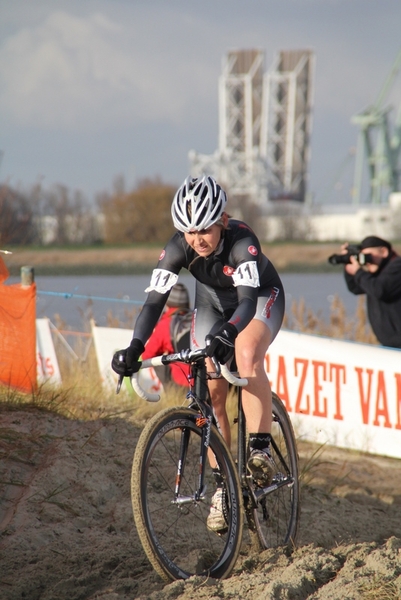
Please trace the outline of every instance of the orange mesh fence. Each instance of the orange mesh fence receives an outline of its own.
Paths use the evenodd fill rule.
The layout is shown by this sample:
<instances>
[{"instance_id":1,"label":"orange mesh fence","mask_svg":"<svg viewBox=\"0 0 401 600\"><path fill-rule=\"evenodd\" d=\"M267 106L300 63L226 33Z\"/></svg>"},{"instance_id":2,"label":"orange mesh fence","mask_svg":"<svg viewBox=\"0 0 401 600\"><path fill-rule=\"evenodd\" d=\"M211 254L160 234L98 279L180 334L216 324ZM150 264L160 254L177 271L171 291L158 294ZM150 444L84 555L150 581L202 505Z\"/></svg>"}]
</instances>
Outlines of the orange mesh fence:
<instances>
[{"instance_id":1,"label":"orange mesh fence","mask_svg":"<svg viewBox=\"0 0 401 600\"><path fill-rule=\"evenodd\" d=\"M36 285L32 284L28 287L22 287L21 284L4 285L4 281L8 276L8 272L4 262L0 256L0 382L10 387L29 392L35 389L37 384L36 375Z\"/></svg>"},{"instance_id":2,"label":"orange mesh fence","mask_svg":"<svg viewBox=\"0 0 401 600\"><path fill-rule=\"evenodd\" d=\"M9 273L7 268L1 256L0 257L0 283L2 283L9 277Z\"/></svg>"}]
</instances>

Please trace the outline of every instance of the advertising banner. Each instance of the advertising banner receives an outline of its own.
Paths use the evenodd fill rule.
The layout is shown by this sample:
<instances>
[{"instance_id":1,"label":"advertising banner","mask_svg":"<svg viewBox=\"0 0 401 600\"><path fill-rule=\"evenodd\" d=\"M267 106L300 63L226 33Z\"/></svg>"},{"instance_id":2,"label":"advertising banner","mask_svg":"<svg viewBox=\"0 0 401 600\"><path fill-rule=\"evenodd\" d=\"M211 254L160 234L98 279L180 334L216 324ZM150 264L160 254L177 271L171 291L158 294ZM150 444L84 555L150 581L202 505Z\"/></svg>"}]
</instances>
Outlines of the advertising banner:
<instances>
[{"instance_id":1,"label":"advertising banner","mask_svg":"<svg viewBox=\"0 0 401 600\"><path fill-rule=\"evenodd\" d=\"M92 322L92 332L102 384L112 390L116 390L118 380L118 376L111 368L111 362L114 352L129 345L132 338L132 330L119 328L97 327ZM145 369L140 371L138 379L141 386L145 391L159 393L164 389L153 368ZM129 378L125 378L126 389L133 393Z\"/></svg>"},{"instance_id":2,"label":"advertising banner","mask_svg":"<svg viewBox=\"0 0 401 600\"><path fill-rule=\"evenodd\" d=\"M291 418L298 438L321 443L394 457L401 458L401 350L343 341L281 330L266 356L266 369L273 389L283 401Z\"/></svg>"},{"instance_id":3,"label":"advertising banner","mask_svg":"<svg viewBox=\"0 0 401 600\"><path fill-rule=\"evenodd\" d=\"M399 458L401 458L401 350L343 341L281 330L265 357L265 367L273 388L283 401L293 423L297 438L322 444L327 443L335 446ZM115 390L118 378L109 365L114 351L128 346L132 336L131 330L93 326L92 331L101 375L104 384ZM162 392L162 386L153 369L140 370L140 384L149 391Z\"/></svg>"},{"instance_id":4,"label":"advertising banner","mask_svg":"<svg viewBox=\"0 0 401 600\"><path fill-rule=\"evenodd\" d=\"M50 380L56 384L61 384L61 377L57 357L55 351L48 318L41 318L36 320L36 355L37 377L38 384Z\"/></svg>"}]
</instances>

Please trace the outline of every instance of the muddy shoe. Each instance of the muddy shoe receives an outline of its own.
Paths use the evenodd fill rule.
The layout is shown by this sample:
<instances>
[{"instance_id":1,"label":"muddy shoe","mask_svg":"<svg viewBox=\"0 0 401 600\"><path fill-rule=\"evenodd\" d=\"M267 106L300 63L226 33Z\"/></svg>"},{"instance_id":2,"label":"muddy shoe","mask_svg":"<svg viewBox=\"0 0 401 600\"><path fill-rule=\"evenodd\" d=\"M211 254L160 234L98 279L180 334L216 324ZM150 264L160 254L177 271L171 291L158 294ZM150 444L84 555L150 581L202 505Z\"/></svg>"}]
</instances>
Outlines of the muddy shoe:
<instances>
[{"instance_id":1,"label":"muddy shoe","mask_svg":"<svg viewBox=\"0 0 401 600\"><path fill-rule=\"evenodd\" d=\"M216 491L212 497L211 505L209 514L207 520L207 525L208 529L212 531L217 533L222 532L227 530L227 524L224 516L223 509L223 495L224 493L223 488L218 487Z\"/></svg>"},{"instance_id":2,"label":"muddy shoe","mask_svg":"<svg viewBox=\"0 0 401 600\"><path fill-rule=\"evenodd\" d=\"M270 485L273 477L274 467L273 461L267 449L261 450L257 449L253 449L248 460L247 466L256 484L261 487L266 487Z\"/></svg>"}]
</instances>

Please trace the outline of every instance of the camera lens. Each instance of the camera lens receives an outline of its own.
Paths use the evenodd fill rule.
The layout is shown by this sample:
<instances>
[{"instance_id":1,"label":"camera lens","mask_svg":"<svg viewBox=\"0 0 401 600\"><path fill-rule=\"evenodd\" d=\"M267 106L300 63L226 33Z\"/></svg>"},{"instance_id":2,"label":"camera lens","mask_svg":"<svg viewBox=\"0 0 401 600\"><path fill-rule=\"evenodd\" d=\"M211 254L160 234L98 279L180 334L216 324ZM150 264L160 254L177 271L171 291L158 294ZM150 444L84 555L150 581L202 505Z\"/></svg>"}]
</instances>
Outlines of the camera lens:
<instances>
[{"instance_id":1,"label":"camera lens","mask_svg":"<svg viewBox=\"0 0 401 600\"><path fill-rule=\"evenodd\" d=\"M331 264L335 265L340 264L348 264L350 261L350 255L348 254L333 254L328 258L328 262Z\"/></svg>"}]
</instances>

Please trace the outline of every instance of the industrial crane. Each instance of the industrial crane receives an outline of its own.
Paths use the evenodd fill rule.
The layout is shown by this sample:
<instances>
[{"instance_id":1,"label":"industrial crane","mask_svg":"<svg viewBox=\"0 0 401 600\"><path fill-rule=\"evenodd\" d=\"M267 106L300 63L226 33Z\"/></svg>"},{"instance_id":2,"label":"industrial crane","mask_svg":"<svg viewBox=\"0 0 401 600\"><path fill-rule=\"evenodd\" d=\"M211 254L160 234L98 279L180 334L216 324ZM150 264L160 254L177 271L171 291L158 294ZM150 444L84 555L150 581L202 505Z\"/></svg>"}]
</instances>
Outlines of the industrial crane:
<instances>
[{"instance_id":1,"label":"industrial crane","mask_svg":"<svg viewBox=\"0 0 401 600\"><path fill-rule=\"evenodd\" d=\"M352 118L351 122L360 127L356 154L353 199L353 203L361 204L365 159L366 157L369 185L368 202L372 204L386 203L391 192L400 191L401 187L401 101L398 110L398 114L391 134L389 116L392 107L384 105L390 89L401 67L401 50L400 50L391 70L374 104Z\"/></svg>"}]
</instances>

